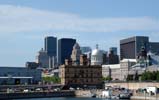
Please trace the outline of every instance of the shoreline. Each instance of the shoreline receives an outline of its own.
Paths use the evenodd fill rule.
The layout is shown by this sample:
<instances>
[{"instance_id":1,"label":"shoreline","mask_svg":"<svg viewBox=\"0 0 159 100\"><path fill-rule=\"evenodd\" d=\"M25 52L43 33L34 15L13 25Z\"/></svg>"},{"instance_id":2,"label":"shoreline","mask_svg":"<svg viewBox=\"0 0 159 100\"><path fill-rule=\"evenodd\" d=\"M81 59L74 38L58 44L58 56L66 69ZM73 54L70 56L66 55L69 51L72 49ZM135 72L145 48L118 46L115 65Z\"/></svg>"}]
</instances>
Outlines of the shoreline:
<instances>
[{"instance_id":1,"label":"shoreline","mask_svg":"<svg viewBox=\"0 0 159 100\"><path fill-rule=\"evenodd\" d=\"M16 99L20 99L35 98L45 98L49 97L47 98L54 97L75 97L75 92L73 91L56 91L52 92L37 92L23 93L0 93L0 100L5 100Z\"/></svg>"},{"instance_id":2,"label":"shoreline","mask_svg":"<svg viewBox=\"0 0 159 100\"><path fill-rule=\"evenodd\" d=\"M45 92L47 91L39 92L31 92L25 93L21 92L17 93L0 93L0 100L4 100L17 99L38 98L44 98L59 97L78 97L76 98L81 97L79 98L83 97L87 97L91 98L92 97L88 94L90 94L90 90L77 90L73 91L67 90L64 90L60 91L49 91ZM140 95L133 95L130 100L157 100L158 97L159 99L159 95L155 96L150 96L146 95L148 96ZM97 90L96 93L97 94L101 94L101 90Z\"/></svg>"}]
</instances>

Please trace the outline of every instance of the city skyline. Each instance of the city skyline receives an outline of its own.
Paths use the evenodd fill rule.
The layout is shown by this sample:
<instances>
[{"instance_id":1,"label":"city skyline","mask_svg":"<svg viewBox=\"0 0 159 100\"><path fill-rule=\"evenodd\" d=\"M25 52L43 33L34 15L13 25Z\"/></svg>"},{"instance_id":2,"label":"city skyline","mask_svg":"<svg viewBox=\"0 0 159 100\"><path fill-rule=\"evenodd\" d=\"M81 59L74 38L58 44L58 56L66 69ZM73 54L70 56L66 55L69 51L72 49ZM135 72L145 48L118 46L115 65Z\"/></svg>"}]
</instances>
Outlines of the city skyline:
<instances>
[{"instance_id":1,"label":"city skyline","mask_svg":"<svg viewBox=\"0 0 159 100\"><path fill-rule=\"evenodd\" d=\"M0 43L1 47L0 58L0 66L24 66L26 61L35 61L35 56L38 51L43 47L44 37L47 36L53 36L58 38L72 38L76 39L80 46L90 46L93 50L98 43L100 48L108 51L109 47L118 47L119 52L119 41L122 39L133 36L149 36L151 42L158 41L159 31L159 17L158 8L159 1L155 0L151 1L140 0L140 1L135 0L131 1L124 0L116 1L115 0L109 1L103 0L99 1L95 0L96 1L89 0L85 1L77 0L76 1L72 0L67 1L61 0L44 0L46 1L40 0L36 1L30 0L0 0Z\"/></svg>"}]
</instances>

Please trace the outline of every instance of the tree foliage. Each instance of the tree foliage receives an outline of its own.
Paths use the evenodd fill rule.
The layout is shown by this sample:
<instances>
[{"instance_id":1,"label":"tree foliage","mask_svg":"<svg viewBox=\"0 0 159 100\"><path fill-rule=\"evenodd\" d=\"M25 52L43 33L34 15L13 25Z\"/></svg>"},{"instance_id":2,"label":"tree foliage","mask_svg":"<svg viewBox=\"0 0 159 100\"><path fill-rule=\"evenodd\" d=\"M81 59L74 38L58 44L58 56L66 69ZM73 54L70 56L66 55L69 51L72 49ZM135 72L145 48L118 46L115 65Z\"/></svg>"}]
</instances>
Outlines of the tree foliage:
<instances>
[{"instance_id":1,"label":"tree foliage","mask_svg":"<svg viewBox=\"0 0 159 100\"><path fill-rule=\"evenodd\" d=\"M128 81L132 81L133 80L133 76L132 75L128 75L126 79Z\"/></svg>"},{"instance_id":2,"label":"tree foliage","mask_svg":"<svg viewBox=\"0 0 159 100\"><path fill-rule=\"evenodd\" d=\"M102 81L111 81L112 80L111 76L109 76L101 78L104 80Z\"/></svg>"},{"instance_id":3,"label":"tree foliage","mask_svg":"<svg viewBox=\"0 0 159 100\"><path fill-rule=\"evenodd\" d=\"M141 81L159 81L159 71L155 71L151 72L149 71L145 71L141 76Z\"/></svg>"},{"instance_id":4,"label":"tree foliage","mask_svg":"<svg viewBox=\"0 0 159 100\"><path fill-rule=\"evenodd\" d=\"M56 76L51 76L53 77L44 77L41 79L45 82L50 83L52 82L55 83L60 83L61 81L61 79L60 78Z\"/></svg>"}]
</instances>

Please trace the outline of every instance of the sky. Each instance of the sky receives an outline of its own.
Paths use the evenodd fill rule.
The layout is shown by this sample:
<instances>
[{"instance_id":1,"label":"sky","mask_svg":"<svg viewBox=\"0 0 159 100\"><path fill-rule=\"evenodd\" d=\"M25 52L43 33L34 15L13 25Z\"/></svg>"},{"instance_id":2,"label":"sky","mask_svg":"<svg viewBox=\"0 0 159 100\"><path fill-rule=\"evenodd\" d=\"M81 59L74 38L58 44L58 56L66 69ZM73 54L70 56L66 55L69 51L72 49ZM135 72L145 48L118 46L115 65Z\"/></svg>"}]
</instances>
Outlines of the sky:
<instances>
[{"instance_id":1,"label":"sky","mask_svg":"<svg viewBox=\"0 0 159 100\"><path fill-rule=\"evenodd\" d=\"M149 36L150 41L159 42L159 12L158 14L159 6L159 0L0 0L0 62L0 66L17 66L21 67L25 66L25 62L30 61L35 61L35 57L40 49L44 47L44 36L54 36L58 38L75 38L80 45L81 46L90 46L93 50L98 43L100 49L108 51L109 47L118 47L119 52L119 40L133 36Z\"/></svg>"}]
</instances>

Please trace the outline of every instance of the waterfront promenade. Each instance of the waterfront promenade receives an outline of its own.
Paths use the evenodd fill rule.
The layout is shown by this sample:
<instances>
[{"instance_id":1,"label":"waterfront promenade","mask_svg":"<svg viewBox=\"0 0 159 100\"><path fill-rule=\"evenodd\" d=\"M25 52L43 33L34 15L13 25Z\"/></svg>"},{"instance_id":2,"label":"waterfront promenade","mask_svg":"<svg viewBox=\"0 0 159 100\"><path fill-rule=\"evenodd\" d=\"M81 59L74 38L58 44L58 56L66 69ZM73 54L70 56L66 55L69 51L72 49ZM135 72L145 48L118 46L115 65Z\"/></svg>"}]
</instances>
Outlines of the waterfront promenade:
<instances>
[{"instance_id":1,"label":"waterfront promenade","mask_svg":"<svg viewBox=\"0 0 159 100\"><path fill-rule=\"evenodd\" d=\"M57 97L74 97L75 95L74 91L56 91L52 92L35 92L21 93L23 92L19 93L0 93L0 100L5 100L14 99L18 99L33 98L42 98Z\"/></svg>"},{"instance_id":2,"label":"waterfront promenade","mask_svg":"<svg viewBox=\"0 0 159 100\"><path fill-rule=\"evenodd\" d=\"M61 90L62 85L58 85L60 84L56 85L8 85L0 86L0 100L11 99L17 99L32 98L36 98L59 97L91 97L91 94L96 94L99 98L102 94L103 89L90 89L70 90ZM131 96L131 99L134 100L159 100L159 94L155 95L151 95L142 93L136 93L136 91L133 91L133 96ZM29 91L24 91L24 90L28 90ZM152 82L151 84L153 84ZM115 89L114 91L116 91Z\"/></svg>"}]
</instances>

